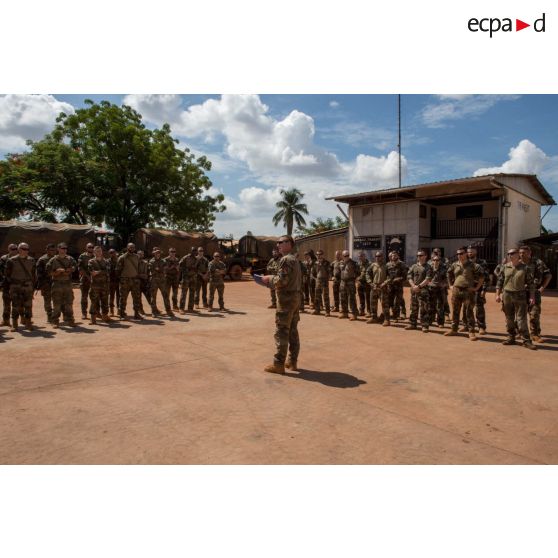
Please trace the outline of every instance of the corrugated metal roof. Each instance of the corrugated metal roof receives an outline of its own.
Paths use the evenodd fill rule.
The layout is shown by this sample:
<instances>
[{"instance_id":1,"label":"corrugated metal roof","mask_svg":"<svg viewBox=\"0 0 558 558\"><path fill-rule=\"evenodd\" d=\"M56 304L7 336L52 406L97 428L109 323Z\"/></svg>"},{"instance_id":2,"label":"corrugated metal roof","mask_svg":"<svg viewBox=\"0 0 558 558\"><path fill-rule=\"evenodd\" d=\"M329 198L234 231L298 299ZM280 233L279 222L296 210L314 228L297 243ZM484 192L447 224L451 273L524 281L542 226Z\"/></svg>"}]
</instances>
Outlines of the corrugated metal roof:
<instances>
[{"instance_id":1,"label":"corrugated metal roof","mask_svg":"<svg viewBox=\"0 0 558 558\"><path fill-rule=\"evenodd\" d=\"M310 239L320 236L326 236L348 231L348 227L347 226L319 232L297 237L296 236L295 241Z\"/></svg>"},{"instance_id":2,"label":"corrugated metal roof","mask_svg":"<svg viewBox=\"0 0 558 558\"><path fill-rule=\"evenodd\" d=\"M45 230L55 231L59 232L64 231L85 231L95 230L94 225L82 225L62 223L54 223L38 221L19 221L15 219L7 221L0 221L0 228L9 228L18 227L23 229L36 231Z\"/></svg>"}]
</instances>

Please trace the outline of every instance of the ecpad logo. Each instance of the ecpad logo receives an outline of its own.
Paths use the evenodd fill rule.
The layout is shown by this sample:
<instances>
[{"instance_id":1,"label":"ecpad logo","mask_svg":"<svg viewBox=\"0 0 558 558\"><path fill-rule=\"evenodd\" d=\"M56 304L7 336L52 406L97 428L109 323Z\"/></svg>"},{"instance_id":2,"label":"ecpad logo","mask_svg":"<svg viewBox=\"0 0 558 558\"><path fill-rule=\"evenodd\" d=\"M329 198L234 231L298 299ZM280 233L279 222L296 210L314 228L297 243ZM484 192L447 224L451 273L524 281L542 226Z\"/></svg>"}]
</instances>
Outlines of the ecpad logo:
<instances>
[{"instance_id":1,"label":"ecpad logo","mask_svg":"<svg viewBox=\"0 0 558 558\"><path fill-rule=\"evenodd\" d=\"M512 18L484 18L480 19L476 18L471 18L468 22L468 29L472 32L488 32L491 39L495 32L514 32ZM541 17L535 20L532 26L535 32L545 32L545 13L543 13ZM532 25L519 19L515 19L515 32L520 31L528 27Z\"/></svg>"}]
</instances>

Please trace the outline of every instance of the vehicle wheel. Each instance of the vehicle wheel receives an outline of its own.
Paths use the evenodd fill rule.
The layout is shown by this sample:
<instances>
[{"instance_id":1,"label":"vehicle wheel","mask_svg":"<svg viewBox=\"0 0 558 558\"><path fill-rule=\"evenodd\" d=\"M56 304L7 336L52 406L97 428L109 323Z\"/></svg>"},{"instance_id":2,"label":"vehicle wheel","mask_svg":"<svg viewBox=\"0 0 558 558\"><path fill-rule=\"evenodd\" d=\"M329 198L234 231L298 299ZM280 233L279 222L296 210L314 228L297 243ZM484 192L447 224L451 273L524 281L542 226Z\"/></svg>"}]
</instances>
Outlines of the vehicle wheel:
<instances>
[{"instance_id":1,"label":"vehicle wheel","mask_svg":"<svg viewBox=\"0 0 558 558\"><path fill-rule=\"evenodd\" d=\"M241 266L238 264L233 264L229 270L229 275L232 281L240 281L242 278L243 271Z\"/></svg>"}]
</instances>

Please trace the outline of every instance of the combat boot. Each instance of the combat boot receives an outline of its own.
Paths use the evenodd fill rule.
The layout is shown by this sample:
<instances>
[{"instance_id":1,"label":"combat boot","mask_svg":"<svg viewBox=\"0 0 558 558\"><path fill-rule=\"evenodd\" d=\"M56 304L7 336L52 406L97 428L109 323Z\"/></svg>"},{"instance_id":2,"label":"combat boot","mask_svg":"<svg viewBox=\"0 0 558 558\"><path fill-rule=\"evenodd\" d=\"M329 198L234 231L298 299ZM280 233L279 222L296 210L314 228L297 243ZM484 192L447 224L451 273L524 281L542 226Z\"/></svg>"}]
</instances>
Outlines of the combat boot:
<instances>
[{"instance_id":1,"label":"combat boot","mask_svg":"<svg viewBox=\"0 0 558 558\"><path fill-rule=\"evenodd\" d=\"M274 309L277 308L276 304L271 304L266 308L270 309Z\"/></svg>"},{"instance_id":2,"label":"combat boot","mask_svg":"<svg viewBox=\"0 0 558 558\"><path fill-rule=\"evenodd\" d=\"M220 306L219 311L224 312L228 312L228 309L227 308L223 306L224 307L221 307Z\"/></svg>"},{"instance_id":3,"label":"combat boot","mask_svg":"<svg viewBox=\"0 0 558 558\"><path fill-rule=\"evenodd\" d=\"M516 341L514 337L509 337L501 343L504 345L508 345L506 346L512 345L516 345Z\"/></svg>"},{"instance_id":4,"label":"combat boot","mask_svg":"<svg viewBox=\"0 0 558 558\"><path fill-rule=\"evenodd\" d=\"M538 335L531 335L531 338L532 342L537 343L544 343L544 340Z\"/></svg>"},{"instance_id":5,"label":"combat boot","mask_svg":"<svg viewBox=\"0 0 558 558\"><path fill-rule=\"evenodd\" d=\"M265 367L264 370L265 372L281 374L285 374L285 367L283 364L275 363Z\"/></svg>"},{"instance_id":6,"label":"combat boot","mask_svg":"<svg viewBox=\"0 0 558 558\"><path fill-rule=\"evenodd\" d=\"M137 320L141 320L143 319L142 315L138 312L136 312L138 311L134 312L134 319Z\"/></svg>"},{"instance_id":7,"label":"combat boot","mask_svg":"<svg viewBox=\"0 0 558 558\"><path fill-rule=\"evenodd\" d=\"M464 333L469 331L468 328L469 327L464 326L459 329L459 332Z\"/></svg>"},{"instance_id":8,"label":"combat boot","mask_svg":"<svg viewBox=\"0 0 558 558\"><path fill-rule=\"evenodd\" d=\"M77 325L75 321L73 320L75 319L70 319L72 320L67 321L67 325L70 327L77 327Z\"/></svg>"},{"instance_id":9,"label":"combat boot","mask_svg":"<svg viewBox=\"0 0 558 558\"><path fill-rule=\"evenodd\" d=\"M10 330L12 332L16 332L18 328L18 320L17 318L13 318L12 320L12 324Z\"/></svg>"},{"instance_id":10,"label":"combat boot","mask_svg":"<svg viewBox=\"0 0 558 558\"><path fill-rule=\"evenodd\" d=\"M310 314L315 315L320 315L320 311L316 310L315 310Z\"/></svg>"},{"instance_id":11,"label":"combat boot","mask_svg":"<svg viewBox=\"0 0 558 558\"><path fill-rule=\"evenodd\" d=\"M214 311L212 306L210 305L208 309L208 312L212 312Z\"/></svg>"},{"instance_id":12,"label":"combat boot","mask_svg":"<svg viewBox=\"0 0 558 558\"><path fill-rule=\"evenodd\" d=\"M8 326L8 328L11 324L10 325L10 320L8 319L3 319L2 324L2 326Z\"/></svg>"},{"instance_id":13,"label":"combat boot","mask_svg":"<svg viewBox=\"0 0 558 558\"><path fill-rule=\"evenodd\" d=\"M423 333L428 333L429 331L429 327L423 327L422 330Z\"/></svg>"},{"instance_id":14,"label":"combat boot","mask_svg":"<svg viewBox=\"0 0 558 558\"><path fill-rule=\"evenodd\" d=\"M385 320L382 325L384 327L389 327L391 326L391 322L389 320Z\"/></svg>"},{"instance_id":15,"label":"combat boot","mask_svg":"<svg viewBox=\"0 0 558 558\"><path fill-rule=\"evenodd\" d=\"M87 319L87 315L86 313L82 313L82 319L85 320Z\"/></svg>"},{"instance_id":16,"label":"combat boot","mask_svg":"<svg viewBox=\"0 0 558 558\"><path fill-rule=\"evenodd\" d=\"M445 335L443 336L456 336L459 334L454 330L452 329L443 334Z\"/></svg>"},{"instance_id":17,"label":"combat boot","mask_svg":"<svg viewBox=\"0 0 558 558\"><path fill-rule=\"evenodd\" d=\"M174 318L175 317L175 313L174 315L173 311L169 310L168 312L167 310L167 316L171 318Z\"/></svg>"},{"instance_id":18,"label":"combat boot","mask_svg":"<svg viewBox=\"0 0 558 558\"><path fill-rule=\"evenodd\" d=\"M338 313L339 311L339 307L337 306L335 306L333 310L333 312L334 312Z\"/></svg>"},{"instance_id":19,"label":"combat boot","mask_svg":"<svg viewBox=\"0 0 558 558\"><path fill-rule=\"evenodd\" d=\"M53 329L57 329L61 326L59 326L59 321L53 319L51 323L52 323L52 325Z\"/></svg>"},{"instance_id":20,"label":"combat boot","mask_svg":"<svg viewBox=\"0 0 558 558\"><path fill-rule=\"evenodd\" d=\"M523 347L532 350L537 350L537 347L529 340L523 342Z\"/></svg>"},{"instance_id":21,"label":"combat boot","mask_svg":"<svg viewBox=\"0 0 558 558\"><path fill-rule=\"evenodd\" d=\"M152 308L152 316L160 316L161 314L160 310L159 309L155 307L156 308Z\"/></svg>"},{"instance_id":22,"label":"combat boot","mask_svg":"<svg viewBox=\"0 0 558 558\"><path fill-rule=\"evenodd\" d=\"M351 314L351 317L348 319L351 321L358 321L358 317L357 314Z\"/></svg>"},{"instance_id":23,"label":"combat boot","mask_svg":"<svg viewBox=\"0 0 558 558\"><path fill-rule=\"evenodd\" d=\"M479 335L486 335L486 328L479 328Z\"/></svg>"},{"instance_id":24,"label":"combat boot","mask_svg":"<svg viewBox=\"0 0 558 558\"><path fill-rule=\"evenodd\" d=\"M475 333L476 332L471 332L470 331L469 336L470 341L477 341L478 339L478 338Z\"/></svg>"},{"instance_id":25,"label":"combat boot","mask_svg":"<svg viewBox=\"0 0 558 558\"><path fill-rule=\"evenodd\" d=\"M90 325L96 325L97 323L96 319L96 315L94 314L92 314L90 320Z\"/></svg>"},{"instance_id":26,"label":"combat boot","mask_svg":"<svg viewBox=\"0 0 558 558\"><path fill-rule=\"evenodd\" d=\"M346 313L341 313L338 318L341 319L348 319L348 314Z\"/></svg>"},{"instance_id":27,"label":"combat boot","mask_svg":"<svg viewBox=\"0 0 558 558\"><path fill-rule=\"evenodd\" d=\"M418 329L416 325L411 324L407 326L406 325L405 330L416 330Z\"/></svg>"},{"instance_id":28,"label":"combat boot","mask_svg":"<svg viewBox=\"0 0 558 558\"><path fill-rule=\"evenodd\" d=\"M105 314L101 316L103 321L108 323L113 322L108 314Z\"/></svg>"},{"instance_id":29,"label":"combat boot","mask_svg":"<svg viewBox=\"0 0 558 558\"><path fill-rule=\"evenodd\" d=\"M33 325L31 319L32 318L24 318L23 320L23 324L24 324L27 330L32 331L33 329Z\"/></svg>"},{"instance_id":30,"label":"combat boot","mask_svg":"<svg viewBox=\"0 0 558 558\"><path fill-rule=\"evenodd\" d=\"M326 310L325 315L326 317L330 317L331 316L330 311Z\"/></svg>"},{"instance_id":31,"label":"combat boot","mask_svg":"<svg viewBox=\"0 0 558 558\"><path fill-rule=\"evenodd\" d=\"M370 318L365 322L368 324L372 324L377 323L377 318Z\"/></svg>"},{"instance_id":32,"label":"combat boot","mask_svg":"<svg viewBox=\"0 0 558 558\"><path fill-rule=\"evenodd\" d=\"M290 370L294 372L298 371L297 365L297 361L290 358L289 358L285 364L285 368Z\"/></svg>"}]
</instances>

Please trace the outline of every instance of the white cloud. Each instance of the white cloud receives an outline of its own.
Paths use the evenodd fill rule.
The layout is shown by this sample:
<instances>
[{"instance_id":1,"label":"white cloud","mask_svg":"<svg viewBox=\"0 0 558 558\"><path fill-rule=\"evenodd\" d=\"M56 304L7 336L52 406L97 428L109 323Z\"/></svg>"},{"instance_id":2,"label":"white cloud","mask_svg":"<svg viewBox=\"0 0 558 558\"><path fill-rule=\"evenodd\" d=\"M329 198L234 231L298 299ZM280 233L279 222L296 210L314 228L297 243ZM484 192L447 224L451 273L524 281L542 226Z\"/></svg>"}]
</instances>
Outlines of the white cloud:
<instances>
[{"instance_id":1,"label":"white cloud","mask_svg":"<svg viewBox=\"0 0 558 558\"><path fill-rule=\"evenodd\" d=\"M182 108L181 109L182 100L180 95L168 94L132 94L124 97L122 104L130 106L142 114L144 119L149 122L159 124L174 122L176 118L180 115Z\"/></svg>"},{"instance_id":2,"label":"white cloud","mask_svg":"<svg viewBox=\"0 0 558 558\"><path fill-rule=\"evenodd\" d=\"M475 171L474 176L498 173L540 174L551 161L551 158L547 156L544 152L529 140L525 139L520 141L516 147L512 147L509 152L509 159L499 166L482 168Z\"/></svg>"},{"instance_id":3,"label":"white cloud","mask_svg":"<svg viewBox=\"0 0 558 558\"><path fill-rule=\"evenodd\" d=\"M15 151L24 149L26 140L39 140L47 133L51 131L57 116L62 112L69 114L74 113L74 107L67 103L59 101L51 95L32 95L11 94L0 96L0 151Z\"/></svg>"},{"instance_id":4,"label":"white cloud","mask_svg":"<svg viewBox=\"0 0 558 558\"><path fill-rule=\"evenodd\" d=\"M433 128L439 128L447 126L449 121L457 120L469 117L475 117L485 112L501 101L510 101L518 99L519 95L438 95L439 102L428 104L421 113L422 122L428 127Z\"/></svg>"},{"instance_id":5,"label":"white cloud","mask_svg":"<svg viewBox=\"0 0 558 558\"><path fill-rule=\"evenodd\" d=\"M394 177L398 177L399 169L399 158L397 152L392 151L386 156L376 157L365 155L358 155L352 171L352 177L354 182L362 184L373 184L376 188L393 185ZM406 175L407 164L406 157L401 156L402 175Z\"/></svg>"},{"instance_id":6,"label":"white cloud","mask_svg":"<svg viewBox=\"0 0 558 558\"><path fill-rule=\"evenodd\" d=\"M334 100L329 102L329 106L332 108L338 108L340 105L340 103Z\"/></svg>"}]
</instances>

